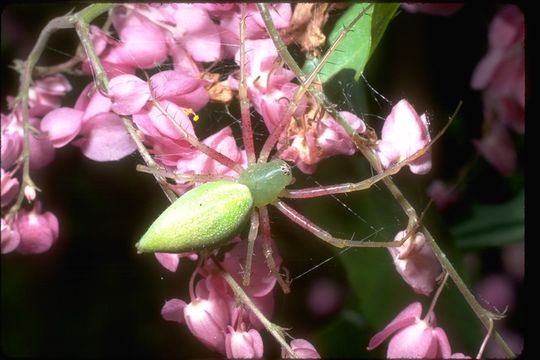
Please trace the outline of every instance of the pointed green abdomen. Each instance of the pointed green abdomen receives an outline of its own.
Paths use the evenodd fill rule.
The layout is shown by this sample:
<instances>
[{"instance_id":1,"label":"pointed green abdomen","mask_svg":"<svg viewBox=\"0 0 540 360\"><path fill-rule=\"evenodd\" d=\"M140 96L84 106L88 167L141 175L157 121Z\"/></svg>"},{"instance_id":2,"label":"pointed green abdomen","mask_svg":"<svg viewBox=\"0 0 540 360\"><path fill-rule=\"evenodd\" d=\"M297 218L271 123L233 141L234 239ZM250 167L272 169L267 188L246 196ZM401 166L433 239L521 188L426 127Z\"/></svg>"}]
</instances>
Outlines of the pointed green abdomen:
<instances>
[{"instance_id":1,"label":"pointed green abdomen","mask_svg":"<svg viewBox=\"0 0 540 360\"><path fill-rule=\"evenodd\" d=\"M253 199L249 190L245 185L230 181L218 181L206 183L187 192L168 207L154 222L136 245L137 249L141 252L169 252L174 253L196 251L219 246L225 241L238 232L249 216L253 203Z\"/></svg>"}]
</instances>

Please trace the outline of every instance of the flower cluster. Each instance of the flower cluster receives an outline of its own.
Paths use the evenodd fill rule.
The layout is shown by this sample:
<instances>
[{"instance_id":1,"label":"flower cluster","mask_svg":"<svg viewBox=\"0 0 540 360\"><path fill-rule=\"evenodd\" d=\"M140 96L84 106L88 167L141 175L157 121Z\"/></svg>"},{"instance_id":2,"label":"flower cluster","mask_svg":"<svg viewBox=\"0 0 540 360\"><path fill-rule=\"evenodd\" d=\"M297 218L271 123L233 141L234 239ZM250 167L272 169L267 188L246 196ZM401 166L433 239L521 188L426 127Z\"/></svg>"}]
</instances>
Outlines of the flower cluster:
<instances>
[{"instance_id":1,"label":"flower cluster","mask_svg":"<svg viewBox=\"0 0 540 360\"><path fill-rule=\"evenodd\" d=\"M264 326L254 313L237 300L231 289L227 284L213 260L209 259L196 269L196 274L201 276L191 291L191 301L187 303L180 299L171 299L166 302L161 312L164 319L186 324L192 333L204 344L209 348L231 358L261 358L263 354L263 343L259 332ZM253 265L251 272L252 282L244 289L260 311L268 318L273 314L274 300L272 292L277 282L276 276L270 271L264 260L263 246L261 246L262 238L255 242ZM225 253L223 261L218 265L240 282L242 275L242 269L247 251L247 241L239 241L233 249ZM319 356L314 347L305 340L297 339L291 342L291 347L298 357L318 358ZM273 252L276 266L280 267L281 259L274 247ZM290 355L284 350L284 357Z\"/></svg>"},{"instance_id":2,"label":"flower cluster","mask_svg":"<svg viewBox=\"0 0 540 360\"><path fill-rule=\"evenodd\" d=\"M71 91L71 85L61 73L36 80L29 90L28 97L28 142L25 146L24 124L20 100L11 97L7 98L11 112L1 115L1 206L2 210L1 229L1 253L5 254L14 251L26 254L35 253L41 253L47 251L58 238L58 220L52 212L42 212L41 202L37 199L37 188L30 179L24 176L25 160L31 171L45 167L53 160L55 153L55 145L51 137L42 127L44 116L50 112L56 110L61 105L61 101L67 92ZM33 206L30 211L19 208L24 199Z\"/></svg>"},{"instance_id":3,"label":"flower cluster","mask_svg":"<svg viewBox=\"0 0 540 360\"><path fill-rule=\"evenodd\" d=\"M520 9L514 5L507 5L500 10L490 24L488 37L489 43L489 51L481 60L474 71L471 81L471 88L483 91L484 113L484 131L482 139L473 141L478 150L501 174L508 176L512 174L517 164L517 155L507 128L519 134L523 134L525 130L524 112L525 100L525 65L524 42L525 35L524 16Z\"/></svg>"}]
</instances>

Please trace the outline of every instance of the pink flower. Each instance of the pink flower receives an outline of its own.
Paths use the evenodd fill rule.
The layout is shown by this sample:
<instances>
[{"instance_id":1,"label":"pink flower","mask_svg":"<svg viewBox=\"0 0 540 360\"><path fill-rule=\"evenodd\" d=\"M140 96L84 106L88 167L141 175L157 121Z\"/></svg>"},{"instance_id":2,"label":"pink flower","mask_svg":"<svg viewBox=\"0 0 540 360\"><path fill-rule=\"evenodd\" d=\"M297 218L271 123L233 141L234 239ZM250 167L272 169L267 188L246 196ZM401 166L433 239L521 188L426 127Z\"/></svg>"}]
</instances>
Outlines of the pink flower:
<instances>
[{"instance_id":1,"label":"pink flower","mask_svg":"<svg viewBox=\"0 0 540 360\"><path fill-rule=\"evenodd\" d=\"M377 347L391 335L394 334L389 344L387 354L387 358L450 358L452 354L448 339L443 329L435 326L434 314L430 314L429 319L419 319L423 308L418 301L409 305L402 311L381 331L373 336L368 345L368 350L372 350Z\"/></svg>"},{"instance_id":2,"label":"pink flower","mask_svg":"<svg viewBox=\"0 0 540 360\"><path fill-rule=\"evenodd\" d=\"M23 254L40 253L47 251L58 238L58 221L55 215L50 212L40 213L40 204L36 202L36 205L32 211L28 212L21 210L19 213L17 221L17 229L20 235L20 243L17 250Z\"/></svg>"},{"instance_id":3,"label":"pink flower","mask_svg":"<svg viewBox=\"0 0 540 360\"><path fill-rule=\"evenodd\" d=\"M484 115L487 120L493 118L511 128L518 133L523 134L525 125L524 118L525 94L525 64L524 41L525 34L523 14L517 5L507 5L494 17L489 29L489 49L487 54L482 58L474 71L471 81L471 88L484 91Z\"/></svg>"},{"instance_id":4,"label":"pink flower","mask_svg":"<svg viewBox=\"0 0 540 360\"><path fill-rule=\"evenodd\" d=\"M16 228L11 224L3 218L1 218L1 253L4 254L11 252L19 246L20 242L20 236Z\"/></svg>"},{"instance_id":5,"label":"pink flower","mask_svg":"<svg viewBox=\"0 0 540 360\"><path fill-rule=\"evenodd\" d=\"M112 105L110 100L95 90L94 84L89 84L83 91L79 97L74 107L75 110L83 112L82 119L82 124L80 132L80 137L73 141L73 144L81 148L84 155L93 160L98 161L113 161L118 160L132 153L137 148L124 126L119 116L111 111Z\"/></svg>"},{"instance_id":6,"label":"pink flower","mask_svg":"<svg viewBox=\"0 0 540 360\"><path fill-rule=\"evenodd\" d=\"M495 123L480 140L473 140L473 142L480 154L504 176L510 176L514 171L517 165L517 154L510 135L502 124Z\"/></svg>"},{"instance_id":7,"label":"pink flower","mask_svg":"<svg viewBox=\"0 0 540 360\"><path fill-rule=\"evenodd\" d=\"M256 239L254 248L251 273L251 278L250 285L244 289L250 295L256 297L262 297L270 293L273 289L277 280L268 267L265 260L262 244L263 239L259 237ZM241 283L246 261L247 247L247 241L244 240L239 242L229 251L225 253L222 267L234 277L237 282ZM282 260L278 253L274 245L272 249L275 263L278 268L281 266Z\"/></svg>"},{"instance_id":8,"label":"pink flower","mask_svg":"<svg viewBox=\"0 0 540 360\"><path fill-rule=\"evenodd\" d=\"M317 316L324 317L332 315L341 309L344 299L344 290L339 284L334 281L327 278L322 278L315 281L310 287L306 299L306 304L308 309Z\"/></svg>"},{"instance_id":9,"label":"pink flower","mask_svg":"<svg viewBox=\"0 0 540 360\"><path fill-rule=\"evenodd\" d=\"M298 358L307 358L305 359L314 358L321 358L320 354L317 351L313 345L306 340L302 339L295 339L291 341L290 345L292 349L295 353ZM282 358L291 358L291 356L286 350L282 348L282 355L281 353Z\"/></svg>"},{"instance_id":10,"label":"pink flower","mask_svg":"<svg viewBox=\"0 0 540 360\"><path fill-rule=\"evenodd\" d=\"M258 331L254 329L250 329L249 331L244 331L242 325L239 330L236 330L229 325L225 342L227 358L261 358L263 355L263 344L262 339Z\"/></svg>"},{"instance_id":11,"label":"pink flower","mask_svg":"<svg viewBox=\"0 0 540 360\"><path fill-rule=\"evenodd\" d=\"M439 209L444 209L456 202L458 195L455 185L449 185L444 182L440 180L435 180L428 186L427 192L435 204Z\"/></svg>"},{"instance_id":12,"label":"pink flower","mask_svg":"<svg viewBox=\"0 0 540 360\"><path fill-rule=\"evenodd\" d=\"M61 74L56 74L35 81L35 85L29 89L29 116L34 117L39 117L44 115L56 108L60 107L62 98L67 92L71 91L72 87L66 78Z\"/></svg>"},{"instance_id":13,"label":"pink flower","mask_svg":"<svg viewBox=\"0 0 540 360\"><path fill-rule=\"evenodd\" d=\"M417 293L428 295L432 292L437 278L441 272L441 266L434 253L426 242L425 237L420 231L410 237L399 247L389 247L388 249L393 259L397 271L402 277L413 289ZM395 241L401 240L406 236L406 231L401 231L395 236Z\"/></svg>"},{"instance_id":14,"label":"pink flower","mask_svg":"<svg viewBox=\"0 0 540 360\"><path fill-rule=\"evenodd\" d=\"M227 304L224 300L217 296L210 296L210 299L196 298L184 308L184 314L186 323L191 332L206 346L223 354L226 354L225 343L225 333L229 320L229 313Z\"/></svg>"},{"instance_id":15,"label":"pink flower","mask_svg":"<svg viewBox=\"0 0 540 360\"><path fill-rule=\"evenodd\" d=\"M476 284L475 289L479 299L480 303L485 305L488 309L495 309L495 311L502 312L507 309L513 309L515 302L515 291L513 282L511 278L504 274L493 274L483 278Z\"/></svg>"},{"instance_id":16,"label":"pink flower","mask_svg":"<svg viewBox=\"0 0 540 360\"><path fill-rule=\"evenodd\" d=\"M425 147L430 141L430 135L428 131L428 126L425 114L418 116L418 114L407 100L402 99L393 107L383 126L381 139L378 144L378 155L383 167L388 168L397 163L406 159ZM431 170L431 151L428 149L425 154L410 163L409 167L411 171L416 174L425 174Z\"/></svg>"},{"instance_id":17,"label":"pink flower","mask_svg":"<svg viewBox=\"0 0 540 360\"><path fill-rule=\"evenodd\" d=\"M281 154L282 159L295 162L299 169L305 173L311 174L315 171L317 163L326 158L338 154L351 155L355 153L356 147L343 128L329 115L325 114L323 118L318 121L307 121L308 125L307 128L300 128L296 134L292 129L293 135L289 138L290 144ZM345 111L339 113L357 133L363 133L366 129L365 123L355 115Z\"/></svg>"},{"instance_id":18,"label":"pink flower","mask_svg":"<svg viewBox=\"0 0 540 360\"><path fill-rule=\"evenodd\" d=\"M191 260L196 261L199 256L195 253L155 253L154 255L160 264L168 270L172 272L176 272L179 264L180 258L185 257L189 258Z\"/></svg>"},{"instance_id":19,"label":"pink flower","mask_svg":"<svg viewBox=\"0 0 540 360\"><path fill-rule=\"evenodd\" d=\"M401 7L407 11L413 13L424 13L432 15L436 15L447 16L451 15L458 11L462 8L464 4L460 3L439 3L441 4L433 3L402 3Z\"/></svg>"},{"instance_id":20,"label":"pink flower","mask_svg":"<svg viewBox=\"0 0 540 360\"><path fill-rule=\"evenodd\" d=\"M14 199L18 192L19 186L19 182L17 178L13 177L11 173L7 172L2 168L0 168L1 178L0 177L1 188L1 208L7 205Z\"/></svg>"}]
</instances>

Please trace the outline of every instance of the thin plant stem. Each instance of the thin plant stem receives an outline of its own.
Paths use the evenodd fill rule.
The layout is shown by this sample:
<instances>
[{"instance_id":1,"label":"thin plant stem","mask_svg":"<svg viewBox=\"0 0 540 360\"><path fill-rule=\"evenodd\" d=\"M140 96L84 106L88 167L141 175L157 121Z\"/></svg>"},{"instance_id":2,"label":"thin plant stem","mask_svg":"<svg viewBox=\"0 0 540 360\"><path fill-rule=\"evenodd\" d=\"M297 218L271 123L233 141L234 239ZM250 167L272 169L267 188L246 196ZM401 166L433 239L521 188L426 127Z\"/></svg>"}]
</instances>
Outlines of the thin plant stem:
<instances>
[{"instance_id":1,"label":"thin plant stem","mask_svg":"<svg viewBox=\"0 0 540 360\"><path fill-rule=\"evenodd\" d=\"M474 296L469 290L451 263L426 228L422 226L422 230L441 265L452 279L466 300L473 311L488 330L490 320L496 320L502 317L485 309L479 304ZM379 173L383 171L382 167L377 157L371 148L366 145L366 140L356 133L334 108L322 91L309 84L307 90L324 109L340 124L353 140L358 148L371 165ZM274 25L265 3L257 4L263 20L280 56L296 75L301 82L307 80L306 76L289 53L277 30ZM389 176L382 179L388 189L404 210L409 219L408 229L417 225L417 216L415 210ZM494 337L500 347L508 357L515 357L515 355L497 331L494 331Z\"/></svg>"},{"instance_id":2,"label":"thin plant stem","mask_svg":"<svg viewBox=\"0 0 540 360\"><path fill-rule=\"evenodd\" d=\"M31 126L29 120L29 90L32 79L33 71L37 62L41 56L51 35L58 30L72 28L74 25L78 16L87 19L92 20L113 6L112 4L93 4L73 15L68 14L63 16L52 19L45 27L40 34L37 41L24 64L20 79L20 84L18 99L21 104L21 108L23 124L23 147L22 151L23 163L23 173L19 192L16 201L9 210L9 214L13 217L22 204L24 197L24 191L27 186L35 186L30 176L29 169L30 156L29 151L30 136Z\"/></svg>"},{"instance_id":3,"label":"thin plant stem","mask_svg":"<svg viewBox=\"0 0 540 360\"><path fill-rule=\"evenodd\" d=\"M223 269L216 258L212 257L214 262L219 270L221 274L232 290L237 298L253 312L253 313L264 326L265 328L290 355L294 358L298 358L296 354L286 341L284 337L285 333L283 328L269 321L253 302L243 289L228 272Z\"/></svg>"}]
</instances>

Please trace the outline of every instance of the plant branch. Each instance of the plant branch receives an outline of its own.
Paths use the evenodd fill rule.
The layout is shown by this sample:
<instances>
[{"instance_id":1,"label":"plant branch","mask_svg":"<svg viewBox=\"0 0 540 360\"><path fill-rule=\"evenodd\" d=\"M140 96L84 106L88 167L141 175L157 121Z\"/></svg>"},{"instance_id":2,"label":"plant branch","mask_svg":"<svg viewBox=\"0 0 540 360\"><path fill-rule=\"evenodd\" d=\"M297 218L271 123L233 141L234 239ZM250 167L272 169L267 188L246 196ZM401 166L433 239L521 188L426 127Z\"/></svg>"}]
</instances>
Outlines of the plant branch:
<instances>
[{"instance_id":1,"label":"plant branch","mask_svg":"<svg viewBox=\"0 0 540 360\"><path fill-rule=\"evenodd\" d=\"M474 296L469 290L451 263L447 258L425 226L422 226L422 230L441 265L452 279L470 306L473 311L488 330L490 326L490 320L496 320L502 317L485 309L479 304ZM358 148L371 165L379 173L383 171L382 167L376 155L371 148L366 145L366 140L356 133L334 108L322 91L310 84L307 89L320 105L340 124L353 140ZM306 76L287 50L287 48L274 25L267 8L266 4L257 4L268 31L281 57L302 83L307 80ZM417 226L417 216L415 210L389 176L383 179L383 182L403 209L409 219L408 229ZM507 356L511 357L515 356L502 337L494 330L494 337L498 344Z\"/></svg>"}]
</instances>

